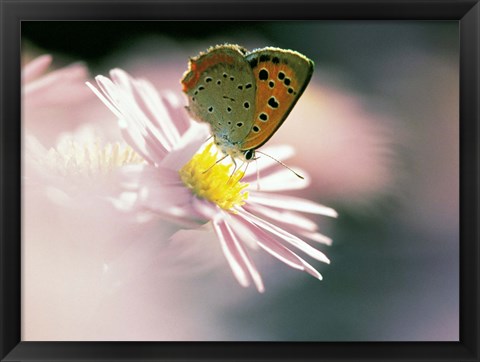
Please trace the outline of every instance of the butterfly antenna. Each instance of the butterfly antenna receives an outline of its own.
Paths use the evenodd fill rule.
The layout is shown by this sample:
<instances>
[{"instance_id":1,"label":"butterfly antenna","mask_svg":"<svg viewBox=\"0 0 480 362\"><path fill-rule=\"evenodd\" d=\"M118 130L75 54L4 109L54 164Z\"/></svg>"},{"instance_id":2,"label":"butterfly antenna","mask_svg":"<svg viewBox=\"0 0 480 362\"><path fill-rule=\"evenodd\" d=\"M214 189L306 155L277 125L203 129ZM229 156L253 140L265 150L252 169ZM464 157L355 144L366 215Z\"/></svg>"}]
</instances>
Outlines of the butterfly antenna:
<instances>
[{"instance_id":1,"label":"butterfly antenna","mask_svg":"<svg viewBox=\"0 0 480 362\"><path fill-rule=\"evenodd\" d=\"M285 164L281 161L265 153L261 152L257 150L256 153L259 153L268 157L272 159L286 168L296 175L298 177L301 179L304 179L304 177L299 174ZM257 169L258 171L258 168Z\"/></svg>"},{"instance_id":2,"label":"butterfly antenna","mask_svg":"<svg viewBox=\"0 0 480 362\"><path fill-rule=\"evenodd\" d=\"M257 182L257 191L260 191L260 171L258 165L258 158L259 157L255 158L256 166Z\"/></svg>"},{"instance_id":3,"label":"butterfly antenna","mask_svg":"<svg viewBox=\"0 0 480 362\"><path fill-rule=\"evenodd\" d=\"M201 173L205 173L207 172L211 169L216 165L222 161L227 157L229 156L227 155L225 155L225 156L218 160L213 164Z\"/></svg>"}]
</instances>

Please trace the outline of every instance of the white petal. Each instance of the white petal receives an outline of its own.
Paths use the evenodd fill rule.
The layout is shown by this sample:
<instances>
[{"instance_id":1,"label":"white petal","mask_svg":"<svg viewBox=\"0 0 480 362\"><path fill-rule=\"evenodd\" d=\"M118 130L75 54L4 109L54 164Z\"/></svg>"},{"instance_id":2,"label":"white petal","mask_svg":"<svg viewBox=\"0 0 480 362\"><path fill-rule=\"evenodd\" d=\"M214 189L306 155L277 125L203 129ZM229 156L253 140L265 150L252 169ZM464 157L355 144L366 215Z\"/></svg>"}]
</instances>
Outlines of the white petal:
<instances>
[{"instance_id":1,"label":"white petal","mask_svg":"<svg viewBox=\"0 0 480 362\"><path fill-rule=\"evenodd\" d=\"M323 215L325 216L336 217L338 216L337 212L331 208L316 203L305 199L289 196L275 194L271 194L256 192L251 192L249 196L249 201L252 202L262 204L268 206L279 208L283 208L288 210L292 210Z\"/></svg>"}]
</instances>

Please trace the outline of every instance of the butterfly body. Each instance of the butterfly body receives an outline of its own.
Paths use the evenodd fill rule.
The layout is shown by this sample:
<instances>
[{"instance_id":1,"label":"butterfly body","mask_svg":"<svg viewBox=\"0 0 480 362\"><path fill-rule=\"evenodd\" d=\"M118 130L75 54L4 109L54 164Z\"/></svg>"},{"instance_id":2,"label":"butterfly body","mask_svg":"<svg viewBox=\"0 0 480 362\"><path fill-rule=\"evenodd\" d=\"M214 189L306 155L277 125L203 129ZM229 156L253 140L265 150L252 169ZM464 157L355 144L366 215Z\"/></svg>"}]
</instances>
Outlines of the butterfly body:
<instances>
[{"instance_id":1,"label":"butterfly body","mask_svg":"<svg viewBox=\"0 0 480 362\"><path fill-rule=\"evenodd\" d=\"M214 47L190 60L189 67L182 80L183 90L188 95L189 103L187 108L194 119L210 124L215 143L222 152L234 158L249 161L254 158L256 149L265 144L281 125L306 87L313 73L313 62L298 52L270 47L248 52L240 46L227 44Z\"/></svg>"}]
</instances>

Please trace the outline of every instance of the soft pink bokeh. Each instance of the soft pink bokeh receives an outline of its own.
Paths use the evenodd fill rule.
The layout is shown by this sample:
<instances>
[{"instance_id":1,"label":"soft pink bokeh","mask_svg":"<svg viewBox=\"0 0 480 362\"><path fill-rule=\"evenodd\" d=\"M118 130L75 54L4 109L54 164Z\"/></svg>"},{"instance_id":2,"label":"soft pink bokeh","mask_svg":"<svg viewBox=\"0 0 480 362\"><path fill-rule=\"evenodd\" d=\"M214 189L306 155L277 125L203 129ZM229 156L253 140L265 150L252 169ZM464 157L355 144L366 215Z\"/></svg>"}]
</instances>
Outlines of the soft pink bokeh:
<instances>
[{"instance_id":1,"label":"soft pink bokeh","mask_svg":"<svg viewBox=\"0 0 480 362\"><path fill-rule=\"evenodd\" d=\"M51 147L58 149L64 140L75 140L80 146L85 142L107 142L99 136L118 133L116 120L86 86L87 74L83 66L75 65L40 76L52 60L48 55L35 60L24 73L25 81L23 91L23 144L24 150L22 196L22 340L36 341L91 340L188 340L203 335L208 338L210 332L203 318L184 297L188 281L172 271L170 260L172 251L165 243L175 230L170 224L154 221L146 215L132 214L116 208L111 201L120 192L112 174L104 174L93 169L86 172L73 161L59 164L66 167L56 167L51 165Z\"/></svg>"},{"instance_id":2,"label":"soft pink bokeh","mask_svg":"<svg viewBox=\"0 0 480 362\"><path fill-rule=\"evenodd\" d=\"M89 78L89 73L85 64L78 62L65 67L49 71L52 66L52 57L48 55L43 55L32 60L26 64L22 70L22 117L23 133L33 134L41 144L48 148L53 146L57 143L63 132L72 132L81 130L85 126L94 126L98 135L104 137L108 140L116 139L118 132L115 127L115 117L103 107L85 85L85 81Z\"/></svg>"}]
</instances>

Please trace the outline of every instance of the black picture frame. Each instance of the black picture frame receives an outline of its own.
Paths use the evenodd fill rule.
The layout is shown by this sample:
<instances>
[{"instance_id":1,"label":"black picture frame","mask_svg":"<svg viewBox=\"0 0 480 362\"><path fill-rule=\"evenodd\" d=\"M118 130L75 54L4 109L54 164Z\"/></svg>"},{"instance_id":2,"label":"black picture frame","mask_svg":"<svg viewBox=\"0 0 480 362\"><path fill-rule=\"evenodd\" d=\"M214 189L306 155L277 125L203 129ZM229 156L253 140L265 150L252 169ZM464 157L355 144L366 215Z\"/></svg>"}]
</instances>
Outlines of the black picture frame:
<instances>
[{"instance_id":1,"label":"black picture frame","mask_svg":"<svg viewBox=\"0 0 480 362\"><path fill-rule=\"evenodd\" d=\"M479 207L479 99L480 4L473 0L401 0L357 1L349 0L311 1L305 0L291 1L172 1L132 0L118 1L96 0L78 1L32 0L0 0L1 24L0 50L1 54L0 93L1 180L0 187L1 212L0 227L1 237L0 266L1 274L0 351L1 361L97 360L102 361L183 361L187 360L250 361L265 360L292 361L376 360L389 361L480 361L479 346L479 237L478 233ZM275 342L92 342L22 342L20 338L21 322L20 310L21 292L21 198L20 179L21 175L20 78L20 38L21 20L214 20L270 20L274 19L321 20L458 20L460 29L460 278L460 342L372 342L368 343L296 342L285 343Z\"/></svg>"}]
</instances>

